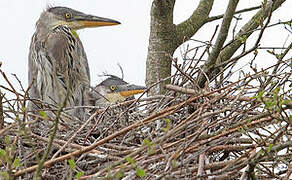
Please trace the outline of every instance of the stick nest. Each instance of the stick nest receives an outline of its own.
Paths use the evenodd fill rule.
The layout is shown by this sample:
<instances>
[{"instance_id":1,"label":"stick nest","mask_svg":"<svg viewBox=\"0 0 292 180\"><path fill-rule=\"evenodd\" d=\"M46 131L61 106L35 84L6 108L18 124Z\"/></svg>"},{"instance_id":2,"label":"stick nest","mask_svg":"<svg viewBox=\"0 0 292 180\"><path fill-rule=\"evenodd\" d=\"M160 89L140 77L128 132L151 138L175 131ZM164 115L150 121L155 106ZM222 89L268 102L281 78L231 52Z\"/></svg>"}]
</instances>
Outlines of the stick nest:
<instances>
[{"instance_id":1,"label":"stick nest","mask_svg":"<svg viewBox=\"0 0 292 180\"><path fill-rule=\"evenodd\" d=\"M51 149L40 175L45 179L66 179L70 178L93 179L106 177L110 179L136 179L140 178L151 179L237 179L247 177L257 177L261 179L276 179L289 176L291 172L291 145L291 95L291 71L287 71L290 67L282 63L282 70L275 74L270 74L273 67L257 72L241 75L237 81L232 82L227 80L230 75L217 77L215 83L207 84L205 89L199 89L190 77L195 77L199 70L194 71L193 63L183 64L178 64L174 61L177 70L172 78L172 83L165 87L166 91L165 95L156 96L131 100L102 109L95 107L85 107L88 111L88 117L83 121L77 120L62 113ZM25 179L31 179L38 167L39 162L47 148L55 121L54 115L57 109L47 110L45 114L34 115L24 109L27 100L27 91L18 92L11 86L6 87L0 86L6 91L15 95L16 99L7 99L2 92L0 142L0 169L2 177L21 177Z\"/></svg>"}]
</instances>

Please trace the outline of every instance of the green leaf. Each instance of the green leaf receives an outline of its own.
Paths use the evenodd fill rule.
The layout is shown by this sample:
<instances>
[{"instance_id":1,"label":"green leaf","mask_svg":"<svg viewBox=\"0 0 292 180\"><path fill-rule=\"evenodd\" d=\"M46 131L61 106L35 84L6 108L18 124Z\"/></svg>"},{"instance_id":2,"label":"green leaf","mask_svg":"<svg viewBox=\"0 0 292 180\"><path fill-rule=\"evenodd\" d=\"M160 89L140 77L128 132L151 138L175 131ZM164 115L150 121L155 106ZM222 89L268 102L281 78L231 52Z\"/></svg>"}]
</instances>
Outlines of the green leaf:
<instances>
[{"instance_id":1,"label":"green leaf","mask_svg":"<svg viewBox=\"0 0 292 180\"><path fill-rule=\"evenodd\" d=\"M148 146L151 146L151 141L150 143L149 139L144 139L144 143Z\"/></svg>"},{"instance_id":2,"label":"green leaf","mask_svg":"<svg viewBox=\"0 0 292 180\"><path fill-rule=\"evenodd\" d=\"M130 157L127 157L125 158L127 162L128 161L131 165L135 165L135 161Z\"/></svg>"},{"instance_id":3,"label":"green leaf","mask_svg":"<svg viewBox=\"0 0 292 180\"><path fill-rule=\"evenodd\" d=\"M0 177L3 177L3 179L9 179L9 175L8 172L0 172Z\"/></svg>"},{"instance_id":4,"label":"green leaf","mask_svg":"<svg viewBox=\"0 0 292 180\"><path fill-rule=\"evenodd\" d=\"M267 151L270 152L272 150L273 144L271 142L271 145L270 143Z\"/></svg>"},{"instance_id":5,"label":"green leaf","mask_svg":"<svg viewBox=\"0 0 292 180\"><path fill-rule=\"evenodd\" d=\"M6 154L6 151L0 148L0 158L5 158Z\"/></svg>"},{"instance_id":6,"label":"green leaf","mask_svg":"<svg viewBox=\"0 0 292 180\"><path fill-rule=\"evenodd\" d=\"M150 155L152 155L156 153L156 152L157 151L152 148L148 148L147 150L147 154Z\"/></svg>"},{"instance_id":7,"label":"green leaf","mask_svg":"<svg viewBox=\"0 0 292 180\"><path fill-rule=\"evenodd\" d=\"M76 176L77 180L78 178L79 180L84 173L81 171L79 171Z\"/></svg>"},{"instance_id":8,"label":"green leaf","mask_svg":"<svg viewBox=\"0 0 292 180\"><path fill-rule=\"evenodd\" d=\"M14 167L17 168L21 166L21 163L19 158L15 158L14 162L13 163Z\"/></svg>"},{"instance_id":9,"label":"green leaf","mask_svg":"<svg viewBox=\"0 0 292 180\"><path fill-rule=\"evenodd\" d=\"M116 175L116 179L122 179L124 177L124 173L120 171L118 171Z\"/></svg>"},{"instance_id":10,"label":"green leaf","mask_svg":"<svg viewBox=\"0 0 292 180\"><path fill-rule=\"evenodd\" d=\"M260 91L258 95L259 98L262 98L264 94L264 91Z\"/></svg>"},{"instance_id":11,"label":"green leaf","mask_svg":"<svg viewBox=\"0 0 292 180\"><path fill-rule=\"evenodd\" d=\"M273 102L269 100L265 101L265 104L267 108L271 109L273 106Z\"/></svg>"},{"instance_id":12,"label":"green leaf","mask_svg":"<svg viewBox=\"0 0 292 180\"><path fill-rule=\"evenodd\" d=\"M112 179L111 169L108 167L106 168L108 173L105 179Z\"/></svg>"},{"instance_id":13,"label":"green leaf","mask_svg":"<svg viewBox=\"0 0 292 180\"><path fill-rule=\"evenodd\" d=\"M276 102L278 98L278 96L275 92L273 95L273 99L274 101L272 102Z\"/></svg>"},{"instance_id":14,"label":"green leaf","mask_svg":"<svg viewBox=\"0 0 292 180\"><path fill-rule=\"evenodd\" d=\"M75 159L69 159L68 161L72 169L75 170L76 168L76 164L74 160Z\"/></svg>"},{"instance_id":15,"label":"green leaf","mask_svg":"<svg viewBox=\"0 0 292 180\"><path fill-rule=\"evenodd\" d=\"M144 170L139 167L137 167L136 170L137 177L138 175L141 179L142 178L146 176L146 174L145 170Z\"/></svg>"},{"instance_id":16,"label":"green leaf","mask_svg":"<svg viewBox=\"0 0 292 180\"><path fill-rule=\"evenodd\" d=\"M124 163L122 161L120 164L120 169L125 169L126 167Z\"/></svg>"},{"instance_id":17,"label":"green leaf","mask_svg":"<svg viewBox=\"0 0 292 180\"><path fill-rule=\"evenodd\" d=\"M285 100L284 100L279 104L281 105L285 105L289 103L291 101L287 99Z\"/></svg>"},{"instance_id":18,"label":"green leaf","mask_svg":"<svg viewBox=\"0 0 292 180\"><path fill-rule=\"evenodd\" d=\"M11 144L10 138L7 136L6 136L4 141L5 141L6 144L9 145Z\"/></svg>"},{"instance_id":19,"label":"green leaf","mask_svg":"<svg viewBox=\"0 0 292 180\"><path fill-rule=\"evenodd\" d=\"M279 94L280 90L280 87L278 87L275 89L275 93L278 94Z\"/></svg>"},{"instance_id":20,"label":"green leaf","mask_svg":"<svg viewBox=\"0 0 292 180\"><path fill-rule=\"evenodd\" d=\"M144 142L147 146L148 147L147 150L148 155L151 155L156 153L156 150L154 150L155 146L155 144L154 143L149 141L148 139L144 139Z\"/></svg>"},{"instance_id":21,"label":"green leaf","mask_svg":"<svg viewBox=\"0 0 292 180\"><path fill-rule=\"evenodd\" d=\"M176 160L172 160L171 163L172 167L175 168L179 166L178 162Z\"/></svg>"},{"instance_id":22,"label":"green leaf","mask_svg":"<svg viewBox=\"0 0 292 180\"><path fill-rule=\"evenodd\" d=\"M162 129L164 130L163 131L167 132L167 130L168 132L171 127L171 121L168 117L167 119L165 119L166 124L167 122L167 127Z\"/></svg>"},{"instance_id":23,"label":"green leaf","mask_svg":"<svg viewBox=\"0 0 292 180\"><path fill-rule=\"evenodd\" d=\"M41 111L39 112L42 117L46 119L48 118L47 113L45 111Z\"/></svg>"}]
</instances>

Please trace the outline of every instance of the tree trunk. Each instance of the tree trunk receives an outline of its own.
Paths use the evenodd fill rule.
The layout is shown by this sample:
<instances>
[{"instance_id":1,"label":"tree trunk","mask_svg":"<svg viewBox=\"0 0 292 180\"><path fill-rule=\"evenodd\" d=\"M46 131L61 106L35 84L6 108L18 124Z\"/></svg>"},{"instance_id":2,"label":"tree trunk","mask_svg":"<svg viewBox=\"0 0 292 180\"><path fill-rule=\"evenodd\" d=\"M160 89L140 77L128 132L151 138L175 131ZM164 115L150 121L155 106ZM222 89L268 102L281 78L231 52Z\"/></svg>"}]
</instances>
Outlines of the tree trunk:
<instances>
[{"instance_id":1,"label":"tree trunk","mask_svg":"<svg viewBox=\"0 0 292 180\"><path fill-rule=\"evenodd\" d=\"M147 88L155 83L160 81L164 78L168 77L171 73L172 56L176 48L175 42L175 26L173 23L173 13L174 1L158 0L154 0L152 4L151 13L151 17L150 34L148 52L146 66L146 82ZM149 95L159 94L159 93L163 92L163 86L169 83L170 79L159 83L150 89Z\"/></svg>"},{"instance_id":2,"label":"tree trunk","mask_svg":"<svg viewBox=\"0 0 292 180\"><path fill-rule=\"evenodd\" d=\"M168 77L170 77L171 73L172 56L177 47L178 47L184 42L192 37L200 28L206 21L211 10L213 4L213 0L201 0L197 8L193 13L190 18L180 24L176 25L173 24L173 11L175 3L175 0L154 0L152 4L151 11L151 15L150 34L148 52L146 64L146 83L147 87L153 86L148 93L148 95L152 95L163 94L165 84L170 84L170 79L165 80L158 84L158 82Z\"/></svg>"}]
</instances>

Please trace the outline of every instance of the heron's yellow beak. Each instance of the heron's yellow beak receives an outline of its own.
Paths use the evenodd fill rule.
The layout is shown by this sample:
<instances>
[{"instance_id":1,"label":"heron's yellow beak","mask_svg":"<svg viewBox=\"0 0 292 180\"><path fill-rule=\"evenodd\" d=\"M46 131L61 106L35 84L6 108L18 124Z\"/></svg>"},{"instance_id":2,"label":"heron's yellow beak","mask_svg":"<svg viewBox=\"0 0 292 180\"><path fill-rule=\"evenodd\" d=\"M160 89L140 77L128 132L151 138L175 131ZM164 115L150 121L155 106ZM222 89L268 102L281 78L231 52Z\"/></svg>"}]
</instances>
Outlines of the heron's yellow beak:
<instances>
[{"instance_id":1,"label":"heron's yellow beak","mask_svg":"<svg viewBox=\"0 0 292 180\"><path fill-rule=\"evenodd\" d=\"M142 86L140 86L132 84L127 84L125 85L121 85L118 87L119 91L119 94L124 97L127 97L132 96L137 94L142 93L145 91L146 87Z\"/></svg>"},{"instance_id":2,"label":"heron's yellow beak","mask_svg":"<svg viewBox=\"0 0 292 180\"><path fill-rule=\"evenodd\" d=\"M85 27L95 27L104 26L108 26L117 25L121 23L111 22L103 22L99 21L101 22L95 21L81 21L83 22L79 22Z\"/></svg>"},{"instance_id":3,"label":"heron's yellow beak","mask_svg":"<svg viewBox=\"0 0 292 180\"><path fill-rule=\"evenodd\" d=\"M121 95L125 97L127 97L142 93L146 90L144 89L139 89L135 90L131 90L125 91L120 92Z\"/></svg>"},{"instance_id":4,"label":"heron's yellow beak","mask_svg":"<svg viewBox=\"0 0 292 180\"><path fill-rule=\"evenodd\" d=\"M80 29L83 28L95 27L108 26L116 25L120 24L120 22L112 19L106 18L95 16L89 15L84 16L74 17L74 21L78 22L79 26L80 24Z\"/></svg>"},{"instance_id":5,"label":"heron's yellow beak","mask_svg":"<svg viewBox=\"0 0 292 180\"><path fill-rule=\"evenodd\" d=\"M128 84L124 85L118 85L118 92L108 93L106 96L107 100L112 103L121 102L126 100L127 98L137 94L142 93L145 91L146 87Z\"/></svg>"}]
</instances>

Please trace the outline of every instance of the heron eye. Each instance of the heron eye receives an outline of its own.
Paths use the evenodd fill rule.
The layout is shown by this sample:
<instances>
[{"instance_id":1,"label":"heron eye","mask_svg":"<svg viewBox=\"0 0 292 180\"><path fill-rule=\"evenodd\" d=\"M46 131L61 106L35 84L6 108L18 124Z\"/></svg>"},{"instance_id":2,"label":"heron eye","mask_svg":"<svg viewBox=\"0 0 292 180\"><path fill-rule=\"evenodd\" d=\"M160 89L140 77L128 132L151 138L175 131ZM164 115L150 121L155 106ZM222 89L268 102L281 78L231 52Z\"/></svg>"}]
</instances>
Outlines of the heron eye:
<instances>
[{"instance_id":1,"label":"heron eye","mask_svg":"<svg viewBox=\"0 0 292 180\"><path fill-rule=\"evenodd\" d=\"M116 90L116 86L115 85L111 85L110 88L112 91Z\"/></svg>"},{"instance_id":2,"label":"heron eye","mask_svg":"<svg viewBox=\"0 0 292 180\"><path fill-rule=\"evenodd\" d=\"M71 18L71 14L69 12L65 14L65 18L67 19L70 19Z\"/></svg>"}]
</instances>

